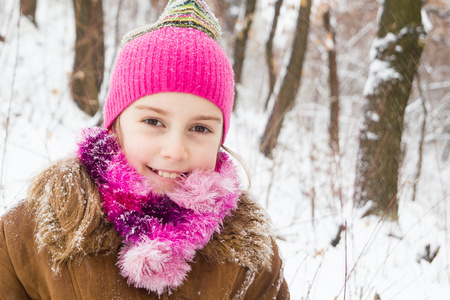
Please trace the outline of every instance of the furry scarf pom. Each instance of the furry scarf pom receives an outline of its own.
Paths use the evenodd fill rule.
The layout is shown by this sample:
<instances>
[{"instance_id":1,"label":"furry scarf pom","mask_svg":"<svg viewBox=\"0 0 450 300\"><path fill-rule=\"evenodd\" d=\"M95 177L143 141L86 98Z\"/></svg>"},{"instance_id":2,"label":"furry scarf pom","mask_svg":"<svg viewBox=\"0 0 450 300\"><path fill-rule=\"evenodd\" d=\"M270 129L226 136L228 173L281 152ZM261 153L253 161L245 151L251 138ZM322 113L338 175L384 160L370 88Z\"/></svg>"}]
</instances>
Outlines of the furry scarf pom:
<instances>
[{"instance_id":1,"label":"furry scarf pom","mask_svg":"<svg viewBox=\"0 0 450 300\"><path fill-rule=\"evenodd\" d=\"M118 266L128 282L138 288L144 288L160 295L181 285L190 269L188 262L192 262L197 250L202 249L210 240L214 232L219 232L224 218L236 209L240 193L237 171L226 153L219 152L215 172L195 170L189 175L180 179L178 187L170 194L164 195L152 193L152 185L145 176L140 175L128 164L115 139L104 128L91 128L83 131L78 143L77 156L87 168L89 174L96 182L102 198L104 210L109 221L114 223L115 230L124 238L124 245L119 252Z\"/></svg>"}]
</instances>

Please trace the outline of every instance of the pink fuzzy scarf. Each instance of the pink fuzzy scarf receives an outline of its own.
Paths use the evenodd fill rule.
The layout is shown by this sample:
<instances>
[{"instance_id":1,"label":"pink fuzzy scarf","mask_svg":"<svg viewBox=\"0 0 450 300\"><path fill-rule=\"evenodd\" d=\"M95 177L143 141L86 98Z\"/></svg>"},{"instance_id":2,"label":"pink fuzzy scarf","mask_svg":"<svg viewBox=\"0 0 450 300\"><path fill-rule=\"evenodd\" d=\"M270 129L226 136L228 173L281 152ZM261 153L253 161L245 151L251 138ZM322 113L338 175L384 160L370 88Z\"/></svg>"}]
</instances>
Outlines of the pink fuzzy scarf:
<instances>
[{"instance_id":1,"label":"pink fuzzy scarf","mask_svg":"<svg viewBox=\"0 0 450 300\"><path fill-rule=\"evenodd\" d=\"M210 240L214 232L219 232L224 218L237 208L237 202L241 193L236 169L226 153L219 153L215 172L195 170L188 176L181 178L177 189L168 195L160 195L152 193L152 186L144 176L138 174L127 162L115 139L102 128L91 128L83 131L79 140L77 154L91 176L96 182L103 201L103 207L109 221L114 223L115 230L124 238L124 245L120 251L117 265L120 269L121 275L127 278L129 284L161 294L181 285L191 268L188 263L193 261L196 251L203 248Z\"/></svg>"}]
</instances>

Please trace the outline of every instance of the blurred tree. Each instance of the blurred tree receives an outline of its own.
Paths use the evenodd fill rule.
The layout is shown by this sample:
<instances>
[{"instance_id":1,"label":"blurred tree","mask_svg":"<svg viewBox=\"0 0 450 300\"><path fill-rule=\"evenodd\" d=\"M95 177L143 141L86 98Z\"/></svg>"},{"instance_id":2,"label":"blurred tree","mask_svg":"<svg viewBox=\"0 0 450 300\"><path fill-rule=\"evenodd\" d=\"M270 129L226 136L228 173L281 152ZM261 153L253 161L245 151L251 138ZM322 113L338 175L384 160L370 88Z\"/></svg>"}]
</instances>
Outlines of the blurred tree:
<instances>
[{"instance_id":1,"label":"blurred tree","mask_svg":"<svg viewBox=\"0 0 450 300\"><path fill-rule=\"evenodd\" d=\"M37 0L20 0L20 13L30 19L34 24L37 28L37 22L36 24L35 16L37 4Z\"/></svg>"},{"instance_id":2,"label":"blurred tree","mask_svg":"<svg viewBox=\"0 0 450 300\"><path fill-rule=\"evenodd\" d=\"M286 74L283 79L280 91L274 104L273 109L267 124L265 130L260 146L260 151L266 156L271 158L273 149L274 149L277 143L278 136L281 130L283 120L285 115L294 105L297 92L299 88L302 74L302 68L307 47L307 40L310 22L309 22L311 10L312 0L302 0L298 16L294 40L290 57L287 67Z\"/></svg>"},{"instance_id":3,"label":"blurred tree","mask_svg":"<svg viewBox=\"0 0 450 300\"><path fill-rule=\"evenodd\" d=\"M236 22L235 30L236 38L234 47L233 68L234 73L235 77L235 83L236 85L241 83L242 72L245 55L245 51L251 25L252 24L257 0L246 0L245 14L244 17ZM235 99L237 99L237 91L235 88ZM236 102L234 106L236 108Z\"/></svg>"},{"instance_id":4,"label":"blurred tree","mask_svg":"<svg viewBox=\"0 0 450 300\"><path fill-rule=\"evenodd\" d=\"M425 32L422 23L421 14L422 0L385 0L380 11L377 37L372 47L373 57L365 90L366 102L364 110L364 121L361 133L356 173L354 200L357 206L362 206L371 201L372 203L368 213L379 214L386 213L388 217L394 220L398 218L398 174L401 156L401 140L403 129L403 120L412 85L419 63L424 43Z\"/></svg>"},{"instance_id":5,"label":"blurred tree","mask_svg":"<svg viewBox=\"0 0 450 300\"><path fill-rule=\"evenodd\" d=\"M151 0L152 14L153 15L157 17L161 15L164 9L168 2L167 0Z\"/></svg>"},{"instance_id":6,"label":"blurred tree","mask_svg":"<svg viewBox=\"0 0 450 300\"><path fill-rule=\"evenodd\" d=\"M218 19L221 25L223 33L229 35L234 34L234 29L238 15L239 7L243 1L239 0L215 0L211 3L213 4L212 10Z\"/></svg>"},{"instance_id":7,"label":"blurred tree","mask_svg":"<svg viewBox=\"0 0 450 300\"><path fill-rule=\"evenodd\" d=\"M267 98L265 104L265 109L267 109L269 101L273 93L274 88L276 81L276 71L275 62L273 56L273 42L278 23L281 7L283 3L283 0L277 0L274 7L274 17L272 23L271 31L268 39L266 43L266 61L268 66L269 76L269 90Z\"/></svg>"},{"instance_id":8,"label":"blurred tree","mask_svg":"<svg viewBox=\"0 0 450 300\"><path fill-rule=\"evenodd\" d=\"M328 58L329 72L330 98L330 113L329 136L329 142L330 146L333 151L338 152L339 150L339 86L337 70L336 51L336 47L335 32L333 26L332 26L330 9L329 6L323 15L323 19L325 27L327 34L325 42L325 46L327 50L329 59Z\"/></svg>"},{"instance_id":9,"label":"blurred tree","mask_svg":"<svg viewBox=\"0 0 450 300\"><path fill-rule=\"evenodd\" d=\"M75 57L71 80L71 91L72 97L80 109L90 116L95 115L99 108L99 102L98 97L103 79L104 67L104 55L105 49L104 45L102 0L73 0L75 15L76 32L75 53Z\"/></svg>"}]
</instances>

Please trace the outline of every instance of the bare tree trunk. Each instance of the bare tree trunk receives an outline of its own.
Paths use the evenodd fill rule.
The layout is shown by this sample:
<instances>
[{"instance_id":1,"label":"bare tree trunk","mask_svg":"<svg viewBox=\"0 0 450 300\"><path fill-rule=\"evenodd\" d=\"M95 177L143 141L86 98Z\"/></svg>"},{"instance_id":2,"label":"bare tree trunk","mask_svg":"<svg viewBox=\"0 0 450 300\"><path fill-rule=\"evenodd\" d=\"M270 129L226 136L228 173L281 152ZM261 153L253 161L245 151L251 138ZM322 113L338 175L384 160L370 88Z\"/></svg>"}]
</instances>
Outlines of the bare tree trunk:
<instances>
[{"instance_id":1,"label":"bare tree trunk","mask_svg":"<svg viewBox=\"0 0 450 300\"><path fill-rule=\"evenodd\" d=\"M90 116L95 115L99 108L99 103L98 96L103 79L104 65L104 45L103 22L102 0L73 0L75 13L76 29L75 57L72 75L71 86L71 91L72 97L80 109Z\"/></svg>"},{"instance_id":2,"label":"bare tree trunk","mask_svg":"<svg viewBox=\"0 0 450 300\"><path fill-rule=\"evenodd\" d=\"M276 81L276 69L274 60L273 55L273 41L277 27L278 21L279 16L282 4L283 4L283 0L277 0L276 4L275 2L274 15L271 31L268 39L266 45L266 61L268 66L269 76L269 89L267 98L265 102L265 109L267 109L269 101L273 92Z\"/></svg>"},{"instance_id":3,"label":"bare tree trunk","mask_svg":"<svg viewBox=\"0 0 450 300\"><path fill-rule=\"evenodd\" d=\"M330 146L333 151L338 152L339 150L339 85L338 80L337 69L335 39L335 32L332 26L330 18L330 10L327 10L323 16L324 23L327 33L325 45L327 49L328 53L329 61L329 74L330 96L330 113L329 136L329 142Z\"/></svg>"},{"instance_id":4,"label":"bare tree trunk","mask_svg":"<svg viewBox=\"0 0 450 300\"><path fill-rule=\"evenodd\" d=\"M245 51L249 33L251 25L252 24L257 0L246 0L246 7L244 19L237 22L236 38L235 42L234 53L233 69L235 77L235 83L237 84L241 83L241 78L245 55ZM237 99L237 91L235 88L235 99ZM236 102L235 105L236 108Z\"/></svg>"},{"instance_id":5,"label":"bare tree trunk","mask_svg":"<svg viewBox=\"0 0 450 300\"><path fill-rule=\"evenodd\" d=\"M356 205L361 206L372 200L372 206L367 213L385 214L392 219L398 219L397 195L398 191L398 173L401 156L401 138L403 130L403 120L412 85L419 63L423 47L423 39L425 34L421 18L421 12L422 0L385 0L381 9L377 38L372 46L374 55L365 89L366 101L364 112L364 123L361 131L360 148L358 156L354 198Z\"/></svg>"},{"instance_id":6,"label":"bare tree trunk","mask_svg":"<svg viewBox=\"0 0 450 300\"><path fill-rule=\"evenodd\" d=\"M270 117L266 126L265 131L260 146L260 150L266 157L272 157L272 152L276 145L279 133L280 133L285 114L293 107L298 90L300 85L302 68L307 46L307 38L309 30L309 22L312 0L302 0L297 22L296 30L290 58L287 68L286 74L283 80L281 88L276 100Z\"/></svg>"},{"instance_id":7,"label":"bare tree trunk","mask_svg":"<svg viewBox=\"0 0 450 300\"><path fill-rule=\"evenodd\" d=\"M20 0L20 13L30 19L34 24L37 28L37 22L36 24L35 16L37 5L37 0Z\"/></svg>"}]
</instances>

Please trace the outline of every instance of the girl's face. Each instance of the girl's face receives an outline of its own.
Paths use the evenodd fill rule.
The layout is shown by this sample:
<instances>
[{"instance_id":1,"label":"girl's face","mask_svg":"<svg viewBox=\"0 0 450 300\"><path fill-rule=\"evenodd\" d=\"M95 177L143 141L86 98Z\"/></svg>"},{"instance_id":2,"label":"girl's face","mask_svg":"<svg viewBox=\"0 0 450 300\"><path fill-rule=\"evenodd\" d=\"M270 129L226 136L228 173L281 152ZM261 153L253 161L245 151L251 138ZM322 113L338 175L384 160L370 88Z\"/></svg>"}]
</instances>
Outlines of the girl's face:
<instances>
[{"instance_id":1,"label":"girl's face","mask_svg":"<svg viewBox=\"0 0 450 300\"><path fill-rule=\"evenodd\" d=\"M183 174L188 175L193 169L214 170L218 151L222 142L223 118L221 110L213 103L203 98L191 94L167 92L155 94L143 97L134 102L121 113L116 131L123 151L128 162L135 168L138 173L147 177L156 185L155 191L160 193L172 191L177 185L176 180Z\"/></svg>"}]
</instances>

